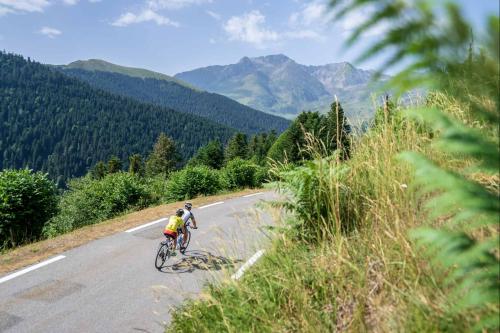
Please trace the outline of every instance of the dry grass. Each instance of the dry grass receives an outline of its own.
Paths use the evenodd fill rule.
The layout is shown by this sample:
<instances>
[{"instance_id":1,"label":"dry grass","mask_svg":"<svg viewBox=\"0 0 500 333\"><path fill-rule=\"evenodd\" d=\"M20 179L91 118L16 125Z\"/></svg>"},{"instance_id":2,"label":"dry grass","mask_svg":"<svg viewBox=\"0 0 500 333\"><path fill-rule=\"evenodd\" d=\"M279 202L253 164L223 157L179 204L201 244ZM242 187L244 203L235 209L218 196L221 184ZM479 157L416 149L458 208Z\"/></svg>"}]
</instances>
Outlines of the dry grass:
<instances>
[{"instance_id":1,"label":"dry grass","mask_svg":"<svg viewBox=\"0 0 500 333\"><path fill-rule=\"evenodd\" d=\"M94 240L108 236L145 223L173 214L176 209L183 206L183 202L172 203L156 206L117 217L97 224L87 226L69 233L54 238L41 241L10 250L0 255L0 275L38 262L68 250L82 245ZM190 200L195 207L211 203L261 191L261 189L248 189L243 191L207 197L201 197Z\"/></svg>"}]
</instances>

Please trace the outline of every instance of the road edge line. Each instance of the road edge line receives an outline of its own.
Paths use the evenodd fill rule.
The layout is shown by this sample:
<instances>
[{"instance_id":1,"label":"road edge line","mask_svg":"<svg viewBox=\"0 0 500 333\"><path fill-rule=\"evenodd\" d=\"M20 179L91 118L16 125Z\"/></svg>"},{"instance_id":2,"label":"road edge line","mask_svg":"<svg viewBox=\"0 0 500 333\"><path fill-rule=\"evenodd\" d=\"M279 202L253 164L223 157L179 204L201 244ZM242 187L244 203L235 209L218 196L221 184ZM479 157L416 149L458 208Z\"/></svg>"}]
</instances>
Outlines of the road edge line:
<instances>
[{"instance_id":1,"label":"road edge line","mask_svg":"<svg viewBox=\"0 0 500 333\"><path fill-rule=\"evenodd\" d=\"M255 193L242 196L242 197L246 198L262 194L265 192L257 192L259 193Z\"/></svg>"},{"instance_id":2,"label":"road edge line","mask_svg":"<svg viewBox=\"0 0 500 333\"><path fill-rule=\"evenodd\" d=\"M203 206L202 206L197 209L204 209L212 206L219 205L224 203L224 201L221 201L217 202Z\"/></svg>"},{"instance_id":3,"label":"road edge line","mask_svg":"<svg viewBox=\"0 0 500 333\"><path fill-rule=\"evenodd\" d=\"M236 280L240 279L243 275L246 270L257 262L258 259L264 254L265 250L260 250L254 254L244 265L240 267L236 273L231 276L231 279Z\"/></svg>"},{"instance_id":4,"label":"road edge line","mask_svg":"<svg viewBox=\"0 0 500 333\"><path fill-rule=\"evenodd\" d=\"M34 270L52 263L65 258L65 256L64 255L60 255L55 257L39 263L29 267L16 272L0 278L0 284L27 273Z\"/></svg>"},{"instance_id":5,"label":"road edge line","mask_svg":"<svg viewBox=\"0 0 500 333\"><path fill-rule=\"evenodd\" d=\"M136 231L149 226L168 220L167 218L162 218L139 226L129 229L123 232L130 233Z\"/></svg>"}]
</instances>

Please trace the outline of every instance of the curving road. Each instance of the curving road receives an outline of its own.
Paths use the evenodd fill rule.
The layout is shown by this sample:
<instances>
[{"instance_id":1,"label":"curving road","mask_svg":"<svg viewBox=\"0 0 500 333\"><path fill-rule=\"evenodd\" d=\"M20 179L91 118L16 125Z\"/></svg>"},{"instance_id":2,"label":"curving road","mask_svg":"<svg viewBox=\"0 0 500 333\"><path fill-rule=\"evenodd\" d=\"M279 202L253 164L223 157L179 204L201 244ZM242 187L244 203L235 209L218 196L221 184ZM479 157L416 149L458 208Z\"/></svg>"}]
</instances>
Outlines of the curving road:
<instances>
[{"instance_id":1,"label":"curving road","mask_svg":"<svg viewBox=\"0 0 500 333\"><path fill-rule=\"evenodd\" d=\"M159 271L154 267L155 250L162 239L162 230L165 222L143 221L147 226L122 232L87 244L63 253L28 272L22 271L0 276L0 332L163 332L170 319L169 309L180 304L187 298L196 297L206 282L220 278L226 268L236 272L267 240L264 226L272 223L272 217L255 204L262 200L276 199L276 193L266 192L255 195L233 199L217 204L193 209L200 228L192 231L191 245L184 255L179 254L167 262L166 267Z\"/></svg>"}]
</instances>

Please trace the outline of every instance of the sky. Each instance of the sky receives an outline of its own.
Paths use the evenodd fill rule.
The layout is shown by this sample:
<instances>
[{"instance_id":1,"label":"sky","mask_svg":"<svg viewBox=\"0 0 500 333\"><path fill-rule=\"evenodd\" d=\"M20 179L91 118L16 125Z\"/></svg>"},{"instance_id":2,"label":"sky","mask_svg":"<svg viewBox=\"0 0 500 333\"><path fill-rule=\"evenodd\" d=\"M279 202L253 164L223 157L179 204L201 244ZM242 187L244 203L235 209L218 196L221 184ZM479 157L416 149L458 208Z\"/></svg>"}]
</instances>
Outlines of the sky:
<instances>
[{"instance_id":1,"label":"sky","mask_svg":"<svg viewBox=\"0 0 500 333\"><path fill-rule=\"evenodd\" d=\"M54 64L66 64L76 60L99 59L126 66L145 68L170 75L205 66L235 63L245 56L253 57L279 53L287 55L301 64L314 65L346 61L353 62L364 46L379 37L383 31L374 30L364 36L357 45L345 52L343 43L351 29L367 17L362 13L358 13L343 21L333 22L327 9L326 0L100 0L0 0L0 50L16 53L43 63ZM499 12L498 0L455 0L461 3L468 18L480 28L486 14ZM380 60L374 59L357 66L368 69L376 68Z\"/></svg>"}]
</instances>

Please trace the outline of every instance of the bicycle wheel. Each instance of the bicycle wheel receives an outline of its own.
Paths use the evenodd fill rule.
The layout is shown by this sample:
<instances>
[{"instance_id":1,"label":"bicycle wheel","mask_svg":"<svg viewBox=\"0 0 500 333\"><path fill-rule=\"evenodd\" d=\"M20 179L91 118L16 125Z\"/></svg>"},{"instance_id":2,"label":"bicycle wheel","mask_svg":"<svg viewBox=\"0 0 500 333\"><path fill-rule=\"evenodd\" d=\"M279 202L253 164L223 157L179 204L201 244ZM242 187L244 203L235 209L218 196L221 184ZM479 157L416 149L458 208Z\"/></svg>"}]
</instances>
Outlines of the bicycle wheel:
<instances>
[{"instance_id":1,"label":"bicycle wheel","mask_svg":"<svg viewBox=\"0 0 500 333\"><path fill-rule=\"evenodd\" d=\"M188 229L187 231L186 238L186 242L184 248L183 246L183 250L181 250L181 253L184 254L189 245L190 240L191 236L191 233ZM182 243L183 239L181 239L180 245L182 245ZM184 235L181 236L184 237Z\"/></svg>"},{"instance_id":2,"label":"bicycle wheel","mask_svg":"<svg viewBox=\"0 0 500 333\"><path fill-rule=\"evenodd\" d=\"M160 270L163 266L163 265L169 256L170 253L169 250L168 242L161 242L159 247L157 253L155 260L155 267Z\"/></svg>"}]
</instances>

